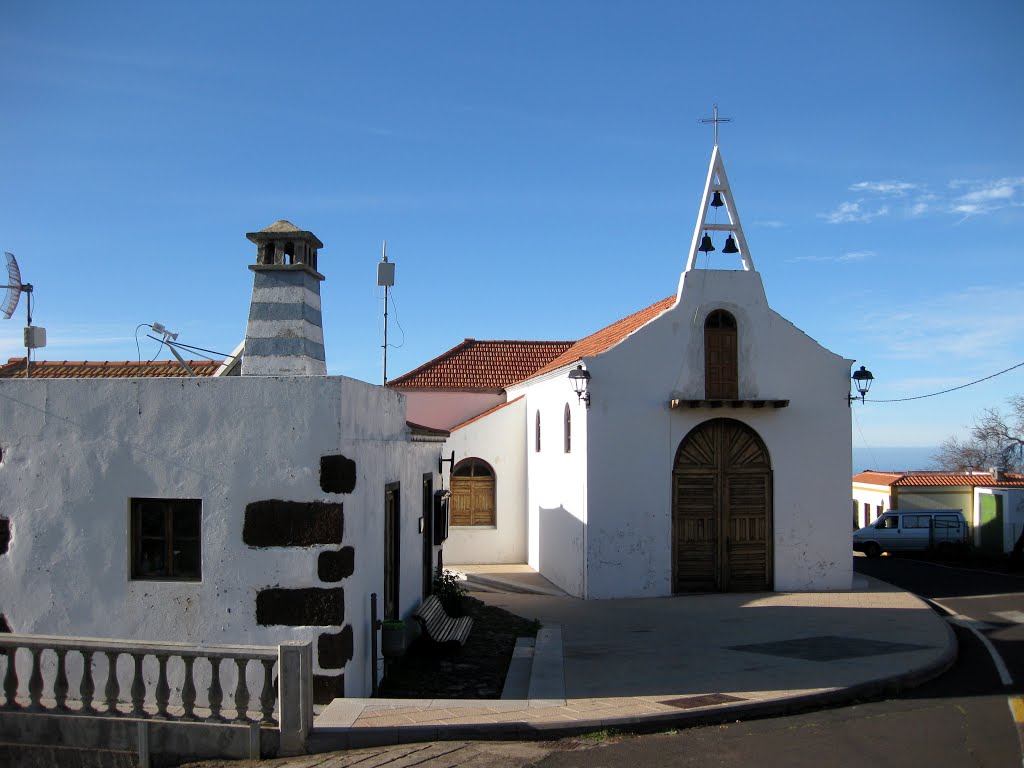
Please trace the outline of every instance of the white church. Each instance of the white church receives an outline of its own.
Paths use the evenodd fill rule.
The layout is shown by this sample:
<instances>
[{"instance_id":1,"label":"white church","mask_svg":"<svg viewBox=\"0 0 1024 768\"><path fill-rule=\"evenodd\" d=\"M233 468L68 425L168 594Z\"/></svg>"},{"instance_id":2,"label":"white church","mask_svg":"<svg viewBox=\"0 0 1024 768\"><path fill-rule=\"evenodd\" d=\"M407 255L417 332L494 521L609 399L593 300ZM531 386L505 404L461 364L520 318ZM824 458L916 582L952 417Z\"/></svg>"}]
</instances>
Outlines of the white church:
<instances>
[{"instance_id":1,"label":"white church","mask_svg":"<svg viewBox=\"0 0 1024 768\"><path fill-rule=\"evenodd\" d=\"M451 480L450 534L443 551L447 563L526 563L567 593L582 598L646 597L708 591L817 590L849 589L852 577L849 531L849 478L851 462L850 382L852 361L827 350L770 308L743 230L718 144L713 152L687 260L675 293L578 341L483 341L469 339L388 384L407 395L409 421L451 432L444 451L455 456ZM724 209L726 223L714 223L713 209Z\"/></svg>"},{"instance_id":2,"label":"white church","mask_svg":"<svg viewBox=\"0 0 1024 768\"><path fill-rule=\"evenodd\" d=\"M194 645L312 643L314 700L369 695L380 672L374 653L373 594L380 597L378 618L407 618L427 595L439 563L525 563L577 598L662 596L691 592L848 589L851 585L849 361L825 349L771 309L747 244L720 153L715 146L685 268L675 293L578 341L466 341L385 387L326 373L320 302L319 238L283 220L247 236L255 248L253 290L241 362L192 361L204 373L188 378L141 364L38 363L33 378L0 375L0 631L180 642ZM450 484L450 535L442 548L436 491ZM441 474L437 457L454 453L455 461ZM726 224L712 223L711 208L724 209Z\"/></svg>"}]
</instances>

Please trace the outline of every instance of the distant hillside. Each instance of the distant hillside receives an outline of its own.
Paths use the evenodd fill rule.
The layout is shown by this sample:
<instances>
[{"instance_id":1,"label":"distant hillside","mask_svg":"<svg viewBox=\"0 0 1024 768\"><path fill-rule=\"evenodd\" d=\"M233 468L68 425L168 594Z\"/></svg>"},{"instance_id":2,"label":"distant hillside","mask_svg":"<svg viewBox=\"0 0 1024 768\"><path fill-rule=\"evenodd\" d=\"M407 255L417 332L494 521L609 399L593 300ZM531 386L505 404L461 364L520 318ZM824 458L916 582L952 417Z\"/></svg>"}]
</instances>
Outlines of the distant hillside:
<instances>
[{"instance_id":1,"label":"distant hillside","mask_svg":"<svg viewBox=\"0 0 1024 768\"><path fill-rule=\"evenodd\" d=\"M870 449L861 447L853 447L853 455L852 474L868 469L881 470L910 470L939 469L930 457L937 452L938 447L875 447Z\"/></svg>"}]
</instances>

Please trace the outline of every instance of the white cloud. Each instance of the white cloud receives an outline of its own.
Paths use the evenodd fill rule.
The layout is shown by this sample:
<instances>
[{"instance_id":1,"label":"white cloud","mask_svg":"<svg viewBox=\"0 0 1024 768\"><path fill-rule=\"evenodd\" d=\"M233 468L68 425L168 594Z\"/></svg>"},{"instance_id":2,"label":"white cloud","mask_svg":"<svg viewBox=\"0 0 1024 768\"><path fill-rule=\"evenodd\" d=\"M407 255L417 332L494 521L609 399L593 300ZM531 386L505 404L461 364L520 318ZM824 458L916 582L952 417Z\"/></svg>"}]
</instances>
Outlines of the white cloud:
<instances>
[{"instance_id":1,"label":"white cloud","mask_svg":"<svg viewBox=\"0 0 1024 768\"><path fill-rule=\"evenodd\" d=\"M851 223L855 222L864 223L869 222L876 218L889 215L889 207L884 205L872 211L862 207L862 200L841 202L835 210L827 213L818 214L818 218L824 218L829 224Z\"/></svg>"},{"instance_id":2,"label":"white cloud","mask_svg":"<svg viewBox=\"0 0 1024 768\"><path fill-rule=\"evenodd\" d=\"M1011 286L977 286L904 305L897 310L881 310L870 313L863 318L859 327L874 339L878 356L903 362L910 360L942 360L944 368L948 369L954 360L969 361L994 370L1005 367L1005 362L1015 356L1011 351L1024 345L1024 285ZM998 312L980 311L984 307L1000 307Z\"/></svg>"},{"instance_id":3,"label":"white cloud","mask_svg":"<svg viewBox=\"0 0 1024 768\"><path fill-rule=\"evenodd\" d=\"M907 198L907 202L895 211L909 218L916 218L931 214L954 214L963 218L987 214L1010 207L1024 207L1024 176L983 180L956 179L949 182L941 194L933 192L923 183L890 180L882 181L859 181L850 185L849 190L883 198ZM817 215L829 223L865 223L891 212L888 204L882 204L877 208L872 208L869 197L862 197L854 201L843 201L833 211Z\"/></svg>"},{"instance_id":4,"label":"white cloud","mask_svg":"<svg viewBox=\"0 0 1024 768\"><path fill-rule=\"evenodd\" d=\"M776 220L761 220L757 221L754 221L752 225L776 229L781 228L785 226L784 222Z\"/></svg>"},{"instance_id":5,"label":"white cloud","mask_svg":"<svg viewBox=\"0 0 1024 768\"><path fill-rule=\"evenodd\" d=\"M909 191L918 188L918 185L910 182L890 181L863 181L852 184L849 188L851 191L872 192L885 195L901 196L905 194Z\"/></svg>"},{"instance_id":6,"label":"white cloud","mask_svg":"<svg viewBox=\"0 0 1024 768\"><path fill-rule=\"evenodd\" d=\"M956 180L950 183L950 189L963 190L950 204L950 211L966 217L989 213L1008 207L1024 205L1016 196L1024 187L1024 177L1006 177L1001 179L981 181Z\"/></svg>"}]
</instances>

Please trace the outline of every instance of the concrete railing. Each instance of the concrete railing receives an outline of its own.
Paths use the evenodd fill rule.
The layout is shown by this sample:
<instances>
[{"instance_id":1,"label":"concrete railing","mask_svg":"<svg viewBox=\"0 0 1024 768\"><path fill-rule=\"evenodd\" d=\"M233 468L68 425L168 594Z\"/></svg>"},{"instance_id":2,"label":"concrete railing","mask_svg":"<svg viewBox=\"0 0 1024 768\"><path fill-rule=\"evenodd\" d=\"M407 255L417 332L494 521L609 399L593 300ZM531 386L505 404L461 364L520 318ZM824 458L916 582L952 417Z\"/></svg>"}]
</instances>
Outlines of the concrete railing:
<instances>
[{"instance_id":1,"label":"concrete railing","mask_svg":"<svg viewBox=\"0 0 1024 768\"><path fill-rule=\"evenodd\" d=\"M279 646L193 646L184 644L28 635L0 634L0 712L68 718L95 718L127 720L168 725L172 723L246 726L249 731L249 752L260 750L260 731L275 731L271 751L282 755L302 753L312 724L312 656L310 643L286 643ZM144 746L146 728L138 729L139 750Z\"/></svg>"}]
</instances>

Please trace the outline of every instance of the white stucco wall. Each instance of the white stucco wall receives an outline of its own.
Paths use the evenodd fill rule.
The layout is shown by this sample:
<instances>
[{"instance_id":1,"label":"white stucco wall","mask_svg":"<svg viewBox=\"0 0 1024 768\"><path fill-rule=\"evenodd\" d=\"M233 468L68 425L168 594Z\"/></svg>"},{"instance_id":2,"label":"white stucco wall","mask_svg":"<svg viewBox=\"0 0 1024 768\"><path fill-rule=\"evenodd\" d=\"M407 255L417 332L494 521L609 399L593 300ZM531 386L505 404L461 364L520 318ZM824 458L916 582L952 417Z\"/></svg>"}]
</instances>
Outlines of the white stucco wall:
<instances>
[{"instance_id":1,"label":"white stucco wall","mask_svg":"<svg viewBox=\"0 0 1024 768\"><path fill-rule=\"evenodd\" d=\"M530 382L529 387L509 389L509 398L525 393L524 424L529 491L527 501L528 531L528 563L546 578L571 595L582 597L586 595L586 575L584 563L587 536L586 473L587 419L586 407L579 401L563 370ZM564 416L567 403L570 409L571 450L566 454L564 440ZM536 416L539 411L541 420L541 451L536 451Z\"/></svg>"},{"instance_id":2,"label":"white stucco wall","mask_svg":"<svg viewBox=\"0 0 1024 768\"><path fill-rule=\"evenodd\" d=\"M506 401L504 394L466 391L448 391L401 389L400 391L407 397L408 421L425 426L448 430Z\"/></svg>"},{"instance_id":3,"label":"white stucco wall","mask_svg":"<svg viewBox=\"0 0 1024 768\"><path fill-rule=\"evenodd\" d=\"M519 399L453 432L443 449L446 457L454 451L456 464L472 456L486 461L495 472L496 503L496 526L452 526L443 548L445 562L453 564L504 563L525 563L527 558L526 475L526 437L524 428L525 399Z\"/></svg>"},{"instance_id":4,"label":"white stucco wall","mask_svg":"<svg viewBox=\"0 0 1024 768\"><path fill-rule=\"evenodd\" d=\"M684 274L677 305L605 353L584 361L591 374L592 405L586 422L590 472L587 487L587 597L662 595L671 594L671 479L676 448L691 429L707 419L726 417L745 422L759 434L771 455L774 482L773 525L774 589L779 590L846 589L851 585L850 504L851 425L848 401L851 362L828 351L769 308L757 272L699 270ZM738 322L739 394L742 399L788 399L789 407L780 409L669 409L670 398L704 399L703 324L709 311L725 308Z\"/></svg>"},{"instance_id":5,"label":"white stucco wall","mask_svg":"<svg viewBox=\"0 0 1024 768\"><path fill-rule=\"evenodd\" d=\"M856 504L857 512L858 528L865 527L875 520L881 515L878 510L880 506L883 513L890 508L890 495L888 486L862 483L852 483L852 501ZM868 515L865 514L864 504L869 504Z\"/></svg>"},{"instance_id":6,"label":"white stucco wall","mask_svg":"<svg viewBox=\"0 0 1024 768\"><path fill-rule=\"evenodd\" d=\"M421 598L421 535L418 530L422 475L436 470L439 444L409 443L402 398L395 392L344 377L226 377L205 379L65 380L0 380L0 500L0 513L11 520L12 538L8 554L0 556L0 607L15 632L73 635L211 644L227 643L274 644L287 640L314 641L321 634L351 623L354 633L354 656L345 669L347 696L370 694L369 593L383 594L384 485L398 480L402 488L400 600L403 616L412 611ZM202 499L202 582L130 580L129 576L129 499L138 497ZM355 572L337 584L318 581L317 554L337 546L255 549L242 543L242 526L247 503L271 499L344 503L344 545L355 548ZM256 594L263 588L343 587L346 605L336 627L258 626L255 619ZM340 453L357 462L357 482L352 494L326 494L319 486L320 456Z\"/></svg>"}]
</instances>

